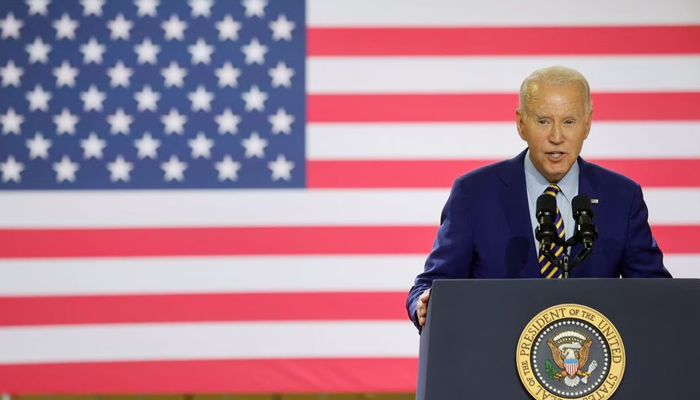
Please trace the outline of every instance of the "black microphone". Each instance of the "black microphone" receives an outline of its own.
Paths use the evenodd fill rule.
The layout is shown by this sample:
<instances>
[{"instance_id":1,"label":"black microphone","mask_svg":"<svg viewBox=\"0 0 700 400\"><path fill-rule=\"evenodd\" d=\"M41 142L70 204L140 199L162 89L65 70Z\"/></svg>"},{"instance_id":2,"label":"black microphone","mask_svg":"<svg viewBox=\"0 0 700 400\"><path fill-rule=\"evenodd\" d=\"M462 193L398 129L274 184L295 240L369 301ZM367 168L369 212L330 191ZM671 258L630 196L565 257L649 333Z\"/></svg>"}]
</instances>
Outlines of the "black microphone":
<instances>
[{"instance_id":1,"label":"black microphone","mask_svg":"<svg viewBox=\"0 0 700 400\"><path fill-rule=\"evenodd\" d=\"M576 229L575 238L578 242L582 243L585 249L591 249L598 236L597 229L593 224L594 213L592 207L591 201L586 195L576 195L572 201L572 209L576 223Z\"/></svg>"},{"instance_id":2,"label":"black microphone","mask_svg":"<svg viewBox=\"0 0 700 400\"><path fill-rule=\"evenodd\" d=\"M536 213L536 217L539 224L535 232L536 238L544 249L549 249L556 238L558 238L556 227L554 223L556 219L556 207L557 209L556 199L552 196L548 194L542 194L537 198Z\"/></svg>"}]
</instances>

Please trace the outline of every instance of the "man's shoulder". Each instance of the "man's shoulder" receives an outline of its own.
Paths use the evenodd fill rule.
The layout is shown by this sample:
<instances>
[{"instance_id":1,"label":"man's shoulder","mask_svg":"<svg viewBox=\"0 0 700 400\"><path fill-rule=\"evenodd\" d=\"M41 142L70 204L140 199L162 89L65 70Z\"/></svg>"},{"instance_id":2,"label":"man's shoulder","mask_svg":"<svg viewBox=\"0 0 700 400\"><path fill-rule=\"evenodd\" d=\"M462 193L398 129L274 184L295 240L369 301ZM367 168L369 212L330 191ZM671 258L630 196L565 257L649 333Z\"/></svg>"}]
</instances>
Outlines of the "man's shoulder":
<instances>
[{"instance_id":1,"label":"man's shoulder","mask_svg":"<svg viewBox=\"0 0 700 400\"><path fill-rule=\"evenodd\" d=\"M500 178L508 168L513 168L514 159L509 159L491 163L477 168L458 176L455 180L455 186L468 187L482 187L494 185L497 185L500 180Z\"/></svg>"},{"instance_id":2,"label":"man's shoulder","mask_svg":"<svg viewBox=\"0 0 700 400\"><path fill-rule=\"evenodd\" d=\"M639 183L627 176L621 173L591 162L586 162L586 172L593 180L606 189L621 191L634 191L640 187Z\"/></svg>"}]
</instances>

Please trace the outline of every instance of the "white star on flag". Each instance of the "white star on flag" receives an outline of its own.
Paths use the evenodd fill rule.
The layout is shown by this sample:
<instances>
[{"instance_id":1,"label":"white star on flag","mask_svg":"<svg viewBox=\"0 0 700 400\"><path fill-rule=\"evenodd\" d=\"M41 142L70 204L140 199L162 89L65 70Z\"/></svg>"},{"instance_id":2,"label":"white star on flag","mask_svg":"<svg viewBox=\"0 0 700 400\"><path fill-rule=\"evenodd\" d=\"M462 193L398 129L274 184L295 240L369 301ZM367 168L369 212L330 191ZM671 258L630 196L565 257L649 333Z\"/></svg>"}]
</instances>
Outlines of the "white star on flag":
<instances>
[{"instance_id":1,"label":"white star on flag","mask_svg":"<svg viewBox=\"0 0 700 400\"><path fill-rule=\"evenodd\" d=\"M184 85L184 78L187 74L187 69L179 67L178 63L171 61L169 67L161 69L161 73L164 78L164 84L165 88L174 86L181 87Z\"/></svg>"},{"instance_id":2,"label":"white star on flag","mask_svg":"<svg viewBox=\"0 0 700 400\"><path fill-rule=\"evenodd\" d=\"M63 13L61 19L55 21L52 25L56 31L56 40L59 40L65 38L72 40L76 39L75 38L75 30L78 28L79 24L77 20L71 20L69 15L67 13Z\"/></svg>"},{"instance_id":3,"label":"white star on flag","mask_svg":"<svg viewBox=\"0 0 700 400\"><path fill-rule=\"evenodd\" d=\"M129 21L125 19L123 14L119 13L115 19L107 22L107 27L110 29L111 33L110 39L113 40L122 39L128 41L130 38L130 30L133 26L133 22Z\"/></svg>"},{"instance_id":4,"label":"white star on flag","mask_svg":"<svg viewBox=\"0 0 700 400\"><path fill-rule=\"evenodd\" d=\"M107 96L106 93L98 91L97 86L93 84L89 88L87 92L81 92L80 97L84 104L84 111L89 111L93 110L98 111L103 111L103 103Z\"/></svg>"},{"instance_id":5,"label":"white star on flag","mask_svg":"<svg viewBox=\"0 0 700 400\"><path fill-rule=\"evenodd\" d=\"M0 163L0 172L2 172L2 182L5 183L11 180L18 183L21 181L21 173L24 169L24 164L16 161L14 155L9 155L7 159L4 163Z\"/></svg>"},{"instance_id":6,"label":"white star on flag","mask_svg":"<svg viewBox=\"0 0 700 400\"><path fill-rule=\"evenodd\" d=\"M245 153L245 157L248 158L257 157L261 159L264 158L264 150L268 143L267 139L261 139L257 132L253 132L249 138L241 140L242 146L246 149Z\"/></svg>"},{"instance_id":7,"label":"white star on flag","mask_svg":"<svg viewBox=\"0 0 700 400\"><path fill-rule=\"evenodd\" d=\"M160 51L160 46L154 44L150 38L146 37L142 43L134 46L134 51L138 54L137 64L143 64L148 63L153 65L157 64L157 56Z\"/></svg>"},{"instance_id":8,"label":"white star on flag","mask_svg":"<svg viewBox=\"0 0 700 400\"><path fill-rule=\"evenodd\" d=\"M227 180L236 181L238 178L237 172L241 169L241 163L233 161L230 155L225 155L222 161L215 163L215 167L219 173L218 178L219 181L223 181Z\"/></svg>"},{"instance_id":9,"label":"white star on flag","mask_svg":"<svg viewBox=\"0 0 700 400\"><path fill-rule=\"evenodd\" d=\"M67 86L71 88L75 86L75 80L79 72L78 68L72 67L67 61L63 61L60 67L56 67L51 71L56 78L56 86L58 87Z\"/></svg>"},{"instance_id":10,"label":"white star on flag","mask_svg":"<svg viewBox=\"0 0 700 400\"><path fill-rule=\"evenodd\" d=\"M175 180L180 181L184 181L184 172L187 168L187 163L179 161L178 156L172 155L168 162L161 163L161 168L164 172L164 181L170 181Z\"/></svg>"},{"instance_id":11,"label":"white star on flag","mask_svg":"<svg viewBox=\"0 0 700 400\"><path fill-rule=\"evenodd\" d=\"M16 113L13 107L10 107L5 115L0 115L0 123L3 126L2 133L5 134L13 133L17 135L21 134L20 129L21 125L24 121L24 117L21 115Z\"/></svg>"},{"instance_id":12,"label":"white star on flag","mask_svg":"<svg viewBox=\"0 0 700 400\"><path fill-rule=\"evenodd\" d=\"M257 38L253 38L250 43L242 47L242 51L245 55L245 63L249 65L255 63L260 65L264 64L264 56L268 51L268 47L261 44Z\"/></svg>"},{"instance_id":13,"label":"white star on flag","mask_svg":"<svg viewBox=\"0 0 700 400\"><path fill-rule=\"evenodd\" d=\"M106 0L81 0L81 4L84 9L83 15L86 16L93 15L98 16L102 16L102 8L104 5Z\"/></svg>"},{"instance_id":14,"label":"white star on flag","mask_svg":"<svg viewBox=\"0 0 700 400\"><path fill-rule=\"evenodd\" d=\"M118 155L114 162L107 163L107 168L110 172L110 180L113 182L120 181L128 182L130 179L130 172L134 169L133 163L127 162L122 155Z\"/></svg>"},{"instance_id":15,"label":"white star on flag","mask_svg":"<svg viewBox=\"0 0 700 400\"><path fill-rule=\"evenodd\" d=\"M184 32L187 27L187 23L179 19L178 15L172 14L170 19L162 23L161 22L161 27L165 32L165 39L169 41L175 39L180 40L180 41L184 40Z\"/></svg>"},{"instance_id":16,"label":"white star on flag","mask_svg":"<svg viewBox=\"0 0 700 400\"><path fill-rule=\"evenodd\" d=\"M124 63L120 59L113 68L108 69L107 73L111 79L110 85L113 87L121 86L128 87L130 83L129 81L133 73L133 69L125 67Z\"/></svg>"},{"instance_id":17,"label":"white star on flag","mask_svg":"<svg viewBox=\"0 0 700 400\"><path fill-rule=\"evenodd\" d=\"M270 116L268 119L272 126L271 130L273 134L277 134L281 133L290 134L291 132L291 125L295 120L294 116L286 113L286 111L282 108L278 108L277 113Z\"/></svg>"},{"instance_id":18,"label":"white star on flag","mask_svg":"<svg viewBox=\"0 0 700 400\"><path fill-rule=\"evenodd\" d=\"M103 55L106 50L106 46L98 43L96 39L92 37L87 44L80 45L80 50L84 55L84 64L94 63L97 64L102 64L103 60Z\"/></svg>"},{"instance_id":19,"label":"white star on flag","mask_svg":"<svg viewBox=\"0 0 700 400\"><path fill-rule=\"evenodd\" d=\"M83 157L86 159L94 158L97 159L102 159L103 155L103 150L107 144L105 140L101 139L93 132L89 136L87 139L81 139L80 144L84 151Z\"/></svg>"},{"instance_id":20,"label":"white star on flag","mask_svg":"<svg viewBox=\"0 0 700 400\"><path fill-rule=\"evenodd\" d=\"M188 145L192 148L191 157L194 159L201 157L209 159L211 156L211 149L214 145L214 141L206 137L203 132L199 132L196 138L188 140Z\"/></svg>"},{"instance_id":21,"label":"white star on flag","mask_svg":"<svg viewBox=\"0 0 700 400\"><path fill-rule=\"evenodd\" d=\"M215 73L219 80L218 86L222 88L228 86L233 87L237 87L238 83L237 81L241 74L241 70L233 67L231 63L228 61L224 63L223 67L216 69Z\"/></svg>"},{"instance_id":22,"label":"white star on flag","mask_svg":"<svg viewBox=\"0 0 700 400\"><path fill-rule=\"evenodd\" d=\"M48 103L52 97L51 93L47 91L44 91L41 85L37 84L32 92L27 92L26 98L29 102L29 111L48 111L49 107Z\"/></svg>"},{"instance_id":23,"label":"white star on flag","mask_svg":"<svg viewBox=\"0 0 700 400\"><path fill-rule=\"evenodd\" d=\"M141 139L134 140L134 145L138 148L137 157L140 159L150 158L155 160L157 157L157 150L161 144L160 140L154 139L149 132L146 132Z\"/></svg>"},{"instance_id":24,"label":"white star on flag","mask_svg":"<svg viewBox=\"0 0 700 400\"><path fill-rule=\"evenodd\" d=\"M75 135L75 126L79 120L79 116L71 114L67 108L63 108L61 114L53 117L53 121L57 126L56 131L58 135L62 135L64 133L71 135Z\"/></svg>"},{"instance_id":25,"label":"white star on flag","mask_svg":"<svg viewBox=\"0 0 700 400\"><path fill-rule=\"evenodd\" d=\"M214 45L207 45L207 43L201 38L197 40L195 45L188 46L188 50L191 54L192 58L192 64L198 64L200 63L208 65L211 61L211 56L214 50Z\"/></svg>"},{"instance_id":26,"label":"white star on flag","mask_svg":"<svg viewBox=\"0 0 700 400\"><path fill-rule=\"evenodd\" d=\"M226 108L222 114L215 116L215 121L220 126L218 130L219 134L223 134L227 133L236 134L238 130L237 129L237 125L242 121L239 115L233 114L230 108Z\"/></svg>"},{"instance_id":27,"label":"white star on flag","mask_svg":"<svg viewBox=\"0 0 700 400\"><path fill-rule=\"evenodd\" d=\"M277 41L281 39L288 41L292 41L292 31L295 27L295 23L287 20L286 15L282 14L274 21L269 23L269 27L273 33L273 40Z\"/></svg>"},{"instance_id":28,"label":"white star on flag","mask_svg":"<svg viewBox=\"0 0 700 400\"><path fill-rule=\"evenodd\" d=\"M243 5L246 9L245 16L249 18L256 16L262 18L265 16L264 9L267 4L267 0L243 0Z\"/></svg>"},{"instance_id":29,"label":"white star on flag","mask_svg":"<svg viewBox=\"0 0 700 400\"><path fill-rule=\"evenodd\" d=\"M223 41L227 40L236 41L238 40L238 31L242 28L242 24L234 20L230 15L226 15L223 20L215 24L216 28L219 32L219 40Z\"/></svg>"},{"instance_id":30,"label":"white star on flag","mask_svg":"<svg viewBox=\"0 0 700 400\"><path fill-rule=\"evenodd\" d=\"M191 13L192 17L197 17L201 16L209 18L211 14L211 8L213 5L213 0L188 0L188 4L192 9Z\"/></svg>"},{"instance_id":31,"label":"white star on flag","mask_svg":"<svg viewBox=\"0 0 700 400\"><path fill-rule=\"evenodd\" d=\"M284 155L280 154L275 161L268 162L268 168L272 171L271 178L274 182L280 179L287 181L291 180L291 170L295 167L295 163L291 161L288 161Z\"/></svg>"},{"instance_id":32,"label":"white star on flag","mask_svg":"<svg viewBox=\"0 0 700 400\"><path fill-rule=\"evenodd\" d=\"M264 102L268 99L268 95L264 92L260 91L257 85L253 85L249 91L242 94L242 97L245 102L245 107L246 111L258 110L259 111L264 111Z\"/></svg>"},{"instance_id":33,"label":"white star on flag","mask_svg":"<svg viewBox=\"0 0 700 400\"><path fill-rule=\"evenodd\" d=\"M36 37L33 43L26 45L25 49L29 55L29 63L32 64L39 62L45 64L48 62L48 55L52 48L49 44L44 43L40 37Z\"/></svg>"},{"instance_id":34,"label":"white star on flag","mask_svg":"<svg viewBox=\"0 0 700 400\"><path fill-rule=\"evenodd\" d=\"M279 61L276 67L268 70L269 74L272 79L271 85L273 88L281 86L287 87L287 88L291 87L291 78L295 73L293 69L287 67L285 61Z\"/></svg>"},{"instance_id":35,"label":"white star on flag","mask_svg":"<svg viewBox=\"0 0 700 400\"><path fill-rule=\"evenodd\" d=\"M161 96L159 93L152 90L150 85L145 85L142 90L142 91L135 93L134 98L138 101L137 111L150 111L157 112L157 102L160 100Z\"/></svg>"},{"instance_id":36,"label":"white star on flag","mask_svg":"<svg viewBox=\"0 0 700 400\"><path fill-rule=\"evenodd\" d=\"M192 102L191 109L192 111L196 111L201 110L206 111L210 111L211 107L210 105L213 100L215 96L212 92L207 92L203 85L199 85L196 91L188 93L188 99Z\"/></svg>"},{"instance_id":37,"label":"white star on flag","mask_svg":"<svg viewBox=\"0 0 700 400\"><path fill-rule=\"evenodd\" d=\"M9 12L5 18L6 19L0 20L0 39L7 39L9 38L20 39L20 31L24 24L22 20L16 19L13 13Z\"/></svg>"},{"instance_id":38,"label":"white star on flag","mask_svg":"<svg viewBox=\"0 0 700 400\"><path fill-rule=\"evenodd\" d=\"M36 158L40 158L44 160L49 159L49 150L51 147L51 140L45 139L41 132L34 133L34 139L27 139L26 143L29 150L29 159L32 160Z\"/></svg>"},{"instance_id":39,"label":"white star on flag","mask_svg":"<svg viewBox=\"0 0 700 400\"><path fill-rule=\"evenodd\" d=\"M44 16L48 15L48 7L51 2L50 0L26 0L26 4L28 5L28 12L29 16L37 14Z\"/></svg>"},{"instance_id":40,"label":"white star on flag","mask_svg":"<svg viewBox=\"0 0 700 400\"><path fill-rule=\"evenodd\" d=\"M177 109L171 108L170 112L166 115L161 117L161 122L165 125L164 132L168 135L174 133L183 134L184 130L184 125L187 121L187 117L185 115L181 115Z\"/></svg>"},{"instance_id":41,"label":"white star on flag","mask_svg":"<svg viewBox=\"0 0 700 400\"><path fill-rule=\"evenodd\" d=\"M11 85L17 87L18 87L22 84L20 80L25 70L16 66L13 60L9 60L5 67L0 68L0 77L2 77L2 87L6 87Z\"/></svg>"},{"instance_id":42,"label":"white star on flag","mask_svg":"<svg viewBox=\"0 0 700 400\"><path fill-rule=\"evenodd\" d=\"M52 145L52 142L49 140L44 138L40 132L36 132L33 139L26 140L26 145L29 150L29 158L31 159L40 158L45 160L49 158L49 154L48 151Z\"/></svg>"},{"instance_id":43,"label":"white star on flag","mask_svg":"<svg viewBox=\"0 0 700 400\"><path fill-rule=\"evenodd\" d=\"M114 135L121 133L128 135L130 131L129 125L133 122L133 118L129 115L125 114L124 110L121 107L116 110L116 113L108 116L107 120L111 127L110 133Z\"/></svg>"},{"instance_id":44,"label":"white star on flag","mask_svg":"<svg viewBox=\"0 0 700 400\"><path fill-rule=\"evenodd\" d=\"M138 8L137 15L140 17L148 16L153 17L157 17L157 8L159 4L159 0L135 0L135 4Z\"/></svg>"},{"instance_id":45,"label":"white star on flag","mask_svg":"<svg viewBox=\"0 0 700 400\"><path fill-rule=\"evenodd\" d=\"M66 155L64 155L59 163L53 163L53 168L56 173L56 179L58 183L65 181L75 182L76 178L75 175L79 167L78 163L71 162L70 158Z\"/></svg>"}]
</instances>

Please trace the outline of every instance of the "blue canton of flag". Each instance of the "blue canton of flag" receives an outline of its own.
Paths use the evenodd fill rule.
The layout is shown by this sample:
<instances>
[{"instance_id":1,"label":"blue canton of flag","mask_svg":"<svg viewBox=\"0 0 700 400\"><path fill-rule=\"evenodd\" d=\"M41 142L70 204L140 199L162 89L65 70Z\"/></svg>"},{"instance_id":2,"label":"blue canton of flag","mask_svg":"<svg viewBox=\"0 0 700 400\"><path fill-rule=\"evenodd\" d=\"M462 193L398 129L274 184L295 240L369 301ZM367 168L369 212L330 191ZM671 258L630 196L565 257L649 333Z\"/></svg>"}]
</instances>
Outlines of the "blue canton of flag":
<instances>
[{"instance_id":1,"label":"blue canton of flag","mask_svg":"<svg viewBox=\"0 0 700 400\"><path fill-rule=\"evenodd\" d=\"M133 0L3 0L0 4L0 190L33 189L268 188L301 187L305 186L305 13L302 1Z\"/></svg>"}]
</instances>

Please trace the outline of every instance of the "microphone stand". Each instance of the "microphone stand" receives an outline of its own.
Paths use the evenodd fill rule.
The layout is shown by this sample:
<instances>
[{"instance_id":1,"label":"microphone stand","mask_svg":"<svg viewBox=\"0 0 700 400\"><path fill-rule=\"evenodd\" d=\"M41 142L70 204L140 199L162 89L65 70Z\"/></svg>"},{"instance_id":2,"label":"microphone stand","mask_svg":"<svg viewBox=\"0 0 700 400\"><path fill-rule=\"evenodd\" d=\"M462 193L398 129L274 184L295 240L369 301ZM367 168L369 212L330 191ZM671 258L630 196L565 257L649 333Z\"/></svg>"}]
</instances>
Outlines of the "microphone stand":
<instances>
[{"instance_id":1,"label":"microphone stand","mask_svg":"<svg viewBox=\"0 0 700 400\"><path fill-rule=\"evenodd\" d=\"M592 252L592 245L585 245L582 251L578 253L574 259L570 261L568 253L568 248L580 242L577 239L577 235L572 236L569 240L565 241L557 235L554 235L554 243L563 247L563 257L560 264L555 255L552 253L550 248L543 248L542 251L547 260L556 267L562 270L562 278L566 279L570 278L570 270L587 258Z\"/></svg>"}]
</instances>

